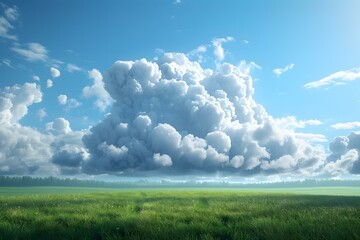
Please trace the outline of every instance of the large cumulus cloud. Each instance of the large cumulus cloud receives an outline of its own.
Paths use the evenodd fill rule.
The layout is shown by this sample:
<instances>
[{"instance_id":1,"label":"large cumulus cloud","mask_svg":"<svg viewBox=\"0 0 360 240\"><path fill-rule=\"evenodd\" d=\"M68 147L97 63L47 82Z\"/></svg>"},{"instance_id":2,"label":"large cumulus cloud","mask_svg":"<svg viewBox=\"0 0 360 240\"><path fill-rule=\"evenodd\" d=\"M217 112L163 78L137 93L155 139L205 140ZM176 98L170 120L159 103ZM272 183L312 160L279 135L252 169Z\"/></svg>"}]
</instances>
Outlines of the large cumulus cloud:
<instances>
[{"instance_id":1,"label":"large cumulus cloud","mask_svg":"<svg viewBox=\"0 0 360 240\"><path fill-rule=\"evenodd\" d=\"M321 176L339 176L347 174L360 174L360 132L354 132L347 136L336 137L329 145L330 154L326 154L323 147L317 143L327 141L323 135L298 132L308 125L318 125L323 123L317 120L299 121L293 116L274 118L253 98L254 92L253 83L250 74L251 63L247 66L242 63L238 66L226 63L218 63L215 70L205 69L198 62L189 60L183 53L168 53L156 60L118 61L102 75L96 69L91 72L96 78L93 86L85 87L82 94L98 97L102 111L111 106L110 111L103 120L89 130L73 131L70 122L63 117L59 117L47 123L43 131L21 125L21 121L28 112L31 105L40 103L43 95L39 85L31 83L6 87L0 90L0 174L13 175L32 174L36 175L124 173L129 175L148 176L154 173L161 174L194 174L221 173L225 175L244 176L278 174L282 176L300 177Z\"/></svg>"},{"instance_id":2,"label":"large cumulus cloud","mask_svg":"<svg viewBox=\"0 0 360 240\"><path fill-rule=\"evenodd\" d=\"M135 61L118 61L103 74L104 87L114 101L111 111L103 121L91 129L91 133L83 137L83 141L90 154L89 159L83 162L83 170L88 173L114 173L124 171L137 171L158 170L163 172L189 173L193 171L211 172L218 171L244 175L258 173L275 173L290 172L302 174L316 171L326 160L323 148L310 143L305 136L300 138L290 125L284 128L279 122L266 112L263 106L253 100L254 91L252 79L248 71L242 71L243 67L224 63L215 70L203 69L198 62L191 61L182 53L168 53L156 61L139 60Z\"/></svg>"}]
</instances>

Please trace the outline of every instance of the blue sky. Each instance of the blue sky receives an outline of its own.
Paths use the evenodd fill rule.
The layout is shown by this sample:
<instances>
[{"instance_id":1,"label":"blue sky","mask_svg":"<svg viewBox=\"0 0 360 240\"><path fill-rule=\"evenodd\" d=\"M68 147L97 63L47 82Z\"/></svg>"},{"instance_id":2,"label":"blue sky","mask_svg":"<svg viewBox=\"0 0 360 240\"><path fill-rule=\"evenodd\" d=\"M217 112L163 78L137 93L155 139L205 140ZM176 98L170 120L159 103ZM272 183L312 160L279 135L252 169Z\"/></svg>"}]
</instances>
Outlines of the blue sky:
<instances>
[{"instance_id":1,"label":"blue sky","mask_svg":"<svg viewBox=\"0 0 360 240\"><path fill-rule=\"evenodd\" d=\"M81 145L81 138L90 127L102 122L110 111L115 116L112 104L119 101L111 101L109 94L101 86L101 76L96 87L94 81L97 70L103 74L116 60L133 61L144 58L151 62L161 59L164 53L176 52L185 54L190 60L216 72L226 62L242 69L251 68L252 83L255 91L252 97L257 104L261 104L269 115L283 124L292 125L292 131L305 133L321 141L314 141L322 146L328 157L335 153L328 148L336 136L346 136L360 129L359 109L360 99L358 92L360 88L360 34L356 30L359 16L360 3L354 0L338 1L282 1L278 0L266 1L147 1L143 0L129 1L39 1L3 1L0 10L0 89L5 89L16 84L34 83L41 88L41 102L30 101L26 106L28 112L13 124L28 127L55 140L57 136L50 127L56 119L64 119L69 123L72 133L79 132L78 143ZM349 147L346 152L337 152L339 160L349 152L358 149ZM57 149L51 148L48 153L53 164ZM79 147L93 158L87 144ZM51 73L51 67L61 72L59 77ZM4 170L12 168L4 160ZM90 93L83 89L94 86ZM95 105L98 99L104 106ZM164 155L175 158L170 154L159 152ZM166 122L178 129L176 125ZM180 132L181 138L186 136ZM115 144L117 148L123 147Z\"/></svg>"}]
</instances>

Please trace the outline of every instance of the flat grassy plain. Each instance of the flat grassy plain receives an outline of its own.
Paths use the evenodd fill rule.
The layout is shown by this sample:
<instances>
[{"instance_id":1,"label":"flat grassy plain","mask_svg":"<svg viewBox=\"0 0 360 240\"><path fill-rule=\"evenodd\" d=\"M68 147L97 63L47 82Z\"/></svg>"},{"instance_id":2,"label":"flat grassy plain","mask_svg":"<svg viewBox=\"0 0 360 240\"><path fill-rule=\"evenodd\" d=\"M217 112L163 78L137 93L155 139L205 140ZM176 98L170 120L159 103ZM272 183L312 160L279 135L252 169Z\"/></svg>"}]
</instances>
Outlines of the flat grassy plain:
<instances>
[{"instance_id":1,"label":"flat grassy plain","mask_svg":"<svg viewBox=\"0 0 360 240\"><path fill-rule=\"evenodd\" d=\"M115 189L93 188L45 187L33 187L23 188L0 188L0 239L360 239L360 188L353 187L345 188L258 189Z\"/></svg>"}]
</instances>

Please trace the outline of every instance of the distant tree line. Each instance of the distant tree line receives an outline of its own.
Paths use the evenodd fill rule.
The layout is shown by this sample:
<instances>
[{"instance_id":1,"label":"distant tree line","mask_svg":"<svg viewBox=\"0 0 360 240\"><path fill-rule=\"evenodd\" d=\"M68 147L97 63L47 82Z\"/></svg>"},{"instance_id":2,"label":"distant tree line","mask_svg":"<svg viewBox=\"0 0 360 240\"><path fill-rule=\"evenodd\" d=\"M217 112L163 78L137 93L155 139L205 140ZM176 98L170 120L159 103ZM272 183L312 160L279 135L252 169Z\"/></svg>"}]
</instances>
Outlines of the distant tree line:
<instances>
[{"instance_id":1,"label":"distant tree line","mask_svg":"<svg viewBox=\"0 0 360 240\"><path fill-rule=\"evenodd\" d=\"M175 182L163 180L157 182L145 180L141 180L130 182L109 182L93 180L82 180L74 178L36 177L24 176L20 177L0 176L0 187L15 187L38 186L61 186L84 187L115 188L285 188L308 187L344 186L353 187L360 187L360 180L318 180L310 179L302 181L292 181L252 183L234 183L222 181L223 182L199 182L195 181Z\"/></svg>"},{"instance_id":2,"label":"distant tree line","mask_svg":"<svg viewBox=\"0 0 360 240\"><path fill-rule=\"evenodd\" d=\"M129 187L127 183L115 183L93 180L82 180L74 178L60 178L49 176L51 177L36 177L24 176L20 177L0 176L0 187L15 187L38 186L63 186L86 187L125 187Z\"/></svg>"}]
</instances>

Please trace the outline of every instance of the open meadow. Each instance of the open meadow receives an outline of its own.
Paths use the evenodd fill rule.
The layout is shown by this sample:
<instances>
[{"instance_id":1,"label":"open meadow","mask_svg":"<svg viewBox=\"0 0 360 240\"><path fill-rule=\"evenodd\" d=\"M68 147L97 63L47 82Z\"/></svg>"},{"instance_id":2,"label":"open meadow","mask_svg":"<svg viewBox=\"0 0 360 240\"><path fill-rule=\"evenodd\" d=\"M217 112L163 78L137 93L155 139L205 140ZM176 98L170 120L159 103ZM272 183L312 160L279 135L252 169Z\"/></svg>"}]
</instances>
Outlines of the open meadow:
<instances>
[{"instance_id":1,"label":"open meadow","mask_svg":"<svg viewBox=\"0 0 360 240\"><path fill-rule=\"evenodd\" d=\"M359 188L332 188L304 189L287 189L241 189L128 189L77 188L65 187L34 187L20 188L0 188L0 239L186 239L360 239L360 203Z\"/></svg>"}]
</instances>

